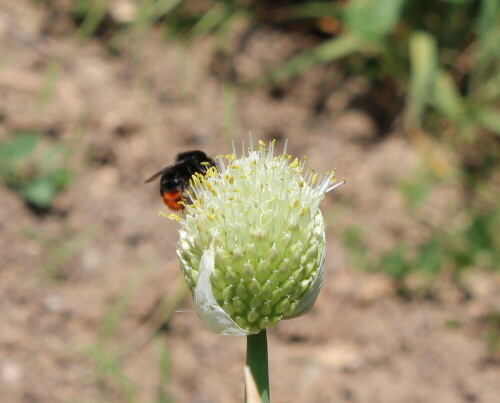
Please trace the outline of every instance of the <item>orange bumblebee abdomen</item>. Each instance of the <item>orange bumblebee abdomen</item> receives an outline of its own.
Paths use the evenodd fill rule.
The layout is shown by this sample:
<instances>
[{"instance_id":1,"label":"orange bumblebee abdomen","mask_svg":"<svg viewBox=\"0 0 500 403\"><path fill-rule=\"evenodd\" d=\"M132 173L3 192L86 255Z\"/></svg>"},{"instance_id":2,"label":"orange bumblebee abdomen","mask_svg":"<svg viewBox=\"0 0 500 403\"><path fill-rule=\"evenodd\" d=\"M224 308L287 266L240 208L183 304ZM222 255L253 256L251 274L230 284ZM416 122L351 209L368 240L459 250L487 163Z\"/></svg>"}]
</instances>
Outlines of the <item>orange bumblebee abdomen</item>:
<instances>
[{"instance_id":1,"label":"orange bumblebee abdomen","mask_svg":"<svg viewBox=\"0 0 500 403\"><path fill-rule=\"evenodd\" d=\"M182 192L178 190L174 190L163 193L162 198L165 205L170 209L174 211L176 211L181 210L185 208L184 205L179 203L179 202L183 201L182 194Z\"/></svg>"}]
</instances>

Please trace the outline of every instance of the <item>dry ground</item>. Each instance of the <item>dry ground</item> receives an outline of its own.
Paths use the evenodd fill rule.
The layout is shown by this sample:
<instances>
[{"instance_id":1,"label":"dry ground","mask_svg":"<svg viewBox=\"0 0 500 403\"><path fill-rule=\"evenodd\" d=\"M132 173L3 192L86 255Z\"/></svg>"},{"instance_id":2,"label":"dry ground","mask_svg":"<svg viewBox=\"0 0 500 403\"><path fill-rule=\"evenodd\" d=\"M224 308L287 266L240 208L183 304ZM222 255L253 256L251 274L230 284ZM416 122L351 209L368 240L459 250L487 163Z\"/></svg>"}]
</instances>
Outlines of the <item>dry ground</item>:
<instances>
[{"instance_id":1,"label":"dry ground","mask_svg":"<svg viewBox=\"0 0 500 403\"><path fill-rule=\"evenodd\" d=\"M0 2L0 141L18 129L38 129L50 140L69 144L73 150L71 166L77 176L48 214L34 214L13 190L0 186L0 402L126 402L115 379L99 379L97 366L85 352L99 344L110 354L125 340L132 346L121 362L126 377L135 384L137 402L155 401L159 380L155 342L142 343L155 329L148 317L164 294L169 298L179 292L178 269L174 259L177 225L157 215L162 206L155 186L145 186L142 181L185 149L201 148L211 155L230 152L230 136L240 143L251 130L255 138L289 140L289 152L297 156L308 155L312 165L321 172L337 167L339 175L350 182L329 195L322 206L328 223L328 252L325 284L314 310L306 317L282 323L269 331L272 396L274 402L441 402L497 402L500 395L500 366L489 357L481 317L499 305L500 286L497 278L473 277L467 298L444 279L439 280L437 298L397 298L392 285L384 276L363 274L350 265L340 237L349 225L361 225L373 250L386 250L402 235L411 243L421 237L421 231L405 213L405 204L394 185L416 169L420 158L401 133L385 128L365 81L318 67L284 87L237 92L232 104L214 67L214 44L205 39L185 48L173 42L164 42L153 32L140 46L132 42L120 57L109 55L96 39L81 44L73 28L25 0ZM236 402L243 397L244 339L216 336L203 329L187 297L157 337L165 342L170 356L170 373L167 388L173 402ZM261 27L234 61L242 78L254 76L300 47L300 38ZM432 196L422 212L436 223L444 216L439 213L459 196L454 188L442 188ZM75 249L54 265L53 252L25 236L29 230L62 246L79 236ZM128 303L110 340L102 341L104 318L124 299ZM57 73L46 102L39 99L47 84L47 71L57 59ZM229 106L234 110L234 124L226 115ZM55 267L57 276L46 276ZM325 97L324 86L331 89Z\"/></svg>"}]
</instances>

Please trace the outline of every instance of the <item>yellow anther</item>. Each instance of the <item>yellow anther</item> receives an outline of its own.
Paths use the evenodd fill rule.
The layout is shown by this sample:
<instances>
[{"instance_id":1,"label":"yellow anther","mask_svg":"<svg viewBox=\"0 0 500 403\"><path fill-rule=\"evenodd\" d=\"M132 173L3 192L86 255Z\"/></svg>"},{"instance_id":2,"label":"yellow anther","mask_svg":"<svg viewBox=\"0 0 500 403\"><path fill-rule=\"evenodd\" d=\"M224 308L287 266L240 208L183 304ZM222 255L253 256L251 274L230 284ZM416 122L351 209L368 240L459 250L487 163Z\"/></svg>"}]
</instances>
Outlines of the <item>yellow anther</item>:
<instances>
[{"instance_id":1,"label":"yellow anther","mask_svg":"<svg viewBox=\"0 0 500 403\"><path fill-rule=\"evenodd\" d=\"M295 158L295 159L290 165L291 168L296 168L298 166L299 162L297 158Z\"/></svg>"},{"instance_id":2,"label":"yellow anther","mask_svg":"<svg viewBox=\"0 0 500 403\"><path fill-rule=\"evenodd\" d=\"M160 211L159 214L159 215L167 218L172 219L177 222L179 222L181 221L179 217L175 214L174 213L168 214L165 213Z\"/></svg>"},{"instance_id":3,"label":"yellow anther","mask_svg":"<svg viewBox=\"0 0 500 403\"><path fill-rule=\"evenodd\" d=\"M216 177L218 174L217 168L212 166L206 171L205 176Z\"/></svg>"}]
</instances>

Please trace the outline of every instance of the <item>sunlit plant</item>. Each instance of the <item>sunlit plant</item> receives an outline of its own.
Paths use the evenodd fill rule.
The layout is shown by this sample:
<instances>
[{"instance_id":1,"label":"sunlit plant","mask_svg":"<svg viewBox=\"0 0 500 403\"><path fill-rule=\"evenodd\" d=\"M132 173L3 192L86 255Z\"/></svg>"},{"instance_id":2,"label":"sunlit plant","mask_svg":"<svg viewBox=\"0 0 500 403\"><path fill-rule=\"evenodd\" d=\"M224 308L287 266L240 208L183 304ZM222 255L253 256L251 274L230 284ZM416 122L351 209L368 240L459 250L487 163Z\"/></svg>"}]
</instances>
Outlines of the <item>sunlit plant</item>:
<instances>
[{"instance_id":1,"label":"sunlit plant","mask_svg":"<svg viewBox=\"0 0 500 403\"><path fill-rule=\"evenodd\" d=\"M302 160L294 159L284 151L279 155L274 156L274 141L267 145L261 141L255 151L252 146L238 158L234 149L232 154L218 157L218 167L210 168L206 174L194 174L183 215L166 214L181 224L180 235L177 252L184 277L194 299L197 314L210 331L220 334L247 336L247 363L256 382L262 401L269 401L269 392L267 370L267 346L265 328L276 325L280 320L293 318L307 313L314 303L322 284L325 260L325 226L319 206L326 193L338 186L333 171L321 177Z\"/></svg>"}]
</instances>

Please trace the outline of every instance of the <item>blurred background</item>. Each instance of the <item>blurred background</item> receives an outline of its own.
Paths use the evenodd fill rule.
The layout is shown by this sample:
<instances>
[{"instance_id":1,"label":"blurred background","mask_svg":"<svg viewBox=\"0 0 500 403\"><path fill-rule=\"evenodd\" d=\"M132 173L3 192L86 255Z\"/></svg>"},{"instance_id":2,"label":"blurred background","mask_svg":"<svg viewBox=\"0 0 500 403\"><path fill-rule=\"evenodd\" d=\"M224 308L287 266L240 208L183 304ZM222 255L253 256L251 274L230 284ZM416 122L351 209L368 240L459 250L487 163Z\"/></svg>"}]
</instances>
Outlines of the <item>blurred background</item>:
<instances>
[{"instance_id":1,"label":"blurred background","mask_svg":"<svg viewBox=\"0 0 500 403\"><path fill-rule=\"evenodd\" d=\"M255 139L288 141L288 152L299 157L306 155L319 173L338 167L337 175L349 181L323 201L328 246L325 283L314 310L305 317L283 322L269 331L271 391L274 402L495 402L500 394L500 169L500 58L500 7L497 0L342 0L335 1L95 0L0 0L0 394L2 402L233 402L242 400L245 339L211 335L196 317L175 258L178 224L157 215L163 207L156 183L145 185L143 180L173 161L180 150L202 149L212 156L231 152L231 141L247 143L249 131Z\"/></svg>"}]
</instances>

